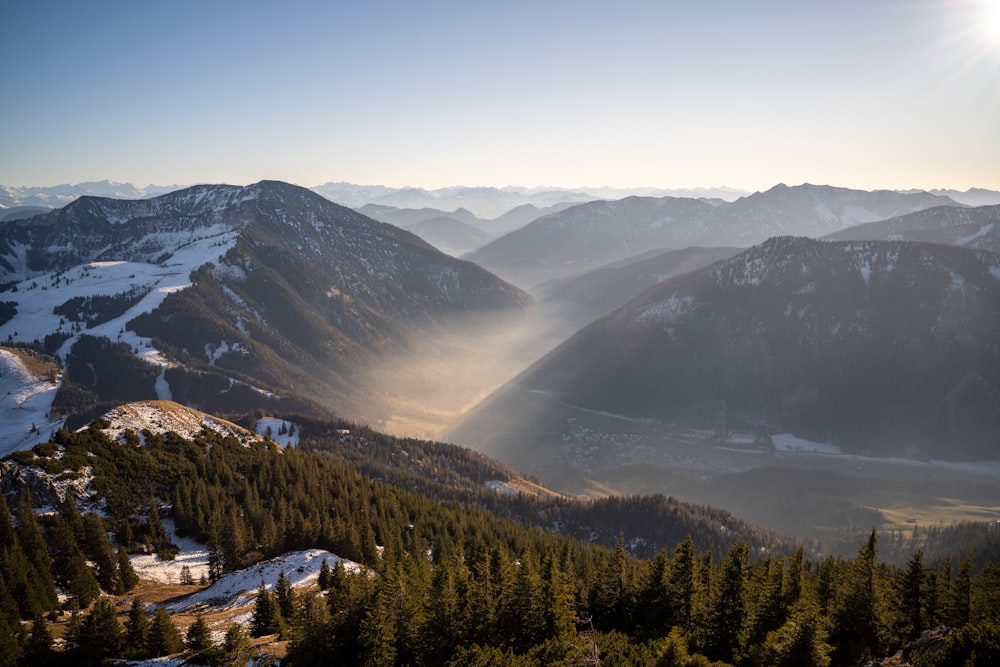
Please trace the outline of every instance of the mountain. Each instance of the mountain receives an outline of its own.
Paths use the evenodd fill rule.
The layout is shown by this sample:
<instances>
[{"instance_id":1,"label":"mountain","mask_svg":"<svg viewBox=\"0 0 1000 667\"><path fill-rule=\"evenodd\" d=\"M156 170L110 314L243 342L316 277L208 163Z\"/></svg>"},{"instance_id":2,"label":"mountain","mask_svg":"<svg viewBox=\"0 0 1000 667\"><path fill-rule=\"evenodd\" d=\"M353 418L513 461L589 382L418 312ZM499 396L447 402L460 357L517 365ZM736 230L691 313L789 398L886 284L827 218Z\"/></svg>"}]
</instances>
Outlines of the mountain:
<instances>
[{"instance_id":1,"label":"mountain","mask_svg":"<svg viewBox=\"0 0 1000 667\"><path fill-rule=\"evenodd\" d=\"M119 183L106 180L95 182L86 182L43 187L24 187L0 186L0 207L29 206L38 206L46 208L59 208L83 196L95 196L125 199L136 199L154 196L176 190L180 186L156 186L138 187L128 183Z\"/></svg>"},{"instance_id":2,"label":"mountain","mask_svg":"<svg viewBox=\"0 0 1000 667\"><path fill-rule=\"evenodd\" d=\"M830 240L875 240L884 239L920 241L983 249L1000 253L1000 205L971 208L950 206L935 207L907 215L848 228L824 238Z\"/></svg>"},{"instance_id":3,"label":"mountain","mask_svg":"<svg viewBox=\"0 0 1000 667\"><path fill-rule=\"evenodd\" d=\"M962 191L951 189L936 189L928 191L932 194L949 197L951 199L962 204L975 207L1000 204L1000 191L978 188L969 188L968 190Z\"/></svg>"},{"instance_id":4,"label":"mountain","mask_svg":"<svg viewBox=\"0 0 1000 667\"><path fill-rule=\"evenodd\" d=\"M703 248L693 247L679 250L655 250L640 256L598 268L577 276L552 280L536 287L535 294L540 304L553 309L558 313L557 320L564 324L568 335L602 315L624 304L657 283L731 257L742 250L735 248Z\"/></svg>"},{"instance_id":5,"label":"mountain","mask_svg":"<svg viewBox=\"0 0 1000 667\"><path fill-rule=\"evenodd\" d=\"M415 234L443 252L456 257L464 255L489 242L493 237L489 234L476 227L447 216L440 216L423 220L406 226L406 230Z\"/></svg>"},{"instance_id":6,"label":"mountain","mask_svg":"<svg viewBox=\"0 0 1000 667\"><path fill-rule=\"evenodd\" d=\"M512 232L546 215L564 210L575 204L563 202L548 206L540 207L530 203L523 204L512 209L488 223L486 229L497 236Z\"/></svg>"},{"instance_id":7,"label":"mountain","mask_svg":"<svg viewBox=\"0 0 1000 667\"><path fill-rule=\"evenodd\" d=\"M1000 480L996 435L1000 427L1000 256L985 251L939 245L887 241L829 242L779 236L719 263L660 282L619 308L592 323L457 419L441 436L497 458L566 493L658 493L726 509L775 530L849 544L859 526L907 526L909 522L975 520L979 510L964 514L958 508L995 507Z\"/></svg>"},{"instance_id":8,"label":"mountain","mask_svg":"<svg viewBox=\"0 0 1000 667\"><path fill-rule=\"evenodd\" d=\"M697 235L697 243L704 245L727 245L745 247L759 243L772 236L785 235L816 237L835 232L847 227L906 214L934 206L956 204L951 199L922 192L903 193L894 191L867 191L808 184L790 187L780 184L764 192L758 192L717 208L717 217Z\"/></svg>"},{"instance_id":9,"label":"mountain","mask_svg":"<svg viewBox=\"0 0 1000 667\"><path fill-rule=\"evenodd\" d=\"M995 458L1000 415L1000 257L990 253L950 247L898 242L831 243L779 236L721 263L658 285L579 333L522 377L520 382L579 406L635 417L689 422L712 428L724 419L723 429L793 434L817 442L829 441L848 451L901 455L906 447L918 447L925 455L946 458Z\"/></svg>"},{"instance_id":10,"label":"mountain","mask_svg":"<svg viewBox=\"0 0 1000 667\"><path fill-rule=\"evenodd\" d=\"M854 225L904 214L930 207L956 203L948 199L924 193L872 192L806 184L793 187L782 185L741 198L731 203L684 198L656 198L630 197L622 200L585 203L541 218L484 246L467 257L521 287L530 287L549 279L566 276L643 253L655 248L680 248L694 246L747 247L776 235L820 236Z\"/></svg>"},{"instance_id":11,"label":"mountain","mask_svg":"<svg viewBox=\"0 0 1000 667\"><path fill-rule=\"evenodd\" d=\"M71 413L107 401L172 397L192 406L227 411L255 404L305 408L320 405L357 416L383 420L402 387L421 392L420 377L395 377L395 384L375 386L367 371L408 353L421 337L433 338L443 351L463 326L482 332L497 314L520 311L530 301L526 295L471 263L454 260L406 231L373 220L297 186L267 181L249 186L198 186L151 199L130 201L85 197L46 215L0 226L0 300L7 304L0 337L9 343L34 341L67 364L53 413Z\"/></svg>"},{"instance_id":12,"label":"mountain","mask_svg":"<svg viewBox=\"0 0 1000 667\"><path fill-rule=\"evenodd\" d=\"M651 249L692 245L675 230L708 221L716 210L713 206L696 199L675 198L629 197L621 200L588 202L547 215L469 254L466 258L483 266L519 286L529 287L553 278L570 275L645 252Z\"/></svg>"},{"instance_id":13,"label":"mountain","mask_svg":"<svg viewBox=\"0 0 1000 667\"><path fill-rule=\"evenodd\" d=\"M51 210L51 207L35 206L14 206L0 210L0 222L25 219L41 213L45 213Z\"/></svg>"},{"instance_id":14,"label":"mountain","mask_svg":"<svg viewBox=\"0 0 1000 667\"><path fill-rule=\"evenodd\" d=\"M405 228L417 223L434 218L446 217L474 227L479 227L486 222L477 217L465 208L458 208L450 212L435 208L426 207L417 209L411 208L401 208L379 204L366 204L356 209L360 213L377 220Z\"/></svg>"}]
</instances>

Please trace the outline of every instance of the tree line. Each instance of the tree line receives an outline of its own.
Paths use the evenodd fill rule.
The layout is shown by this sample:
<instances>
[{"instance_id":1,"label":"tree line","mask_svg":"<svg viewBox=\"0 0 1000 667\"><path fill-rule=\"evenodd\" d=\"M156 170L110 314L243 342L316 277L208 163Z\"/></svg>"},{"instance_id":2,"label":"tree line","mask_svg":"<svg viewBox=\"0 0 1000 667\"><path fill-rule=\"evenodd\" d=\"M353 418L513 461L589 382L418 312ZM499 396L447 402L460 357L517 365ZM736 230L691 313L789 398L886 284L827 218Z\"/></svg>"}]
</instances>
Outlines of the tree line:
<instances>
[{"instance_id":1,"label":"tree line","mask_svg":"<svg viewBox=\"0 0 1000 667\"><path fill-rule=\"evenodd\" d=\"M447 459L460 454L414 442L395 443L410 453L397 472L385 461L381 480L320 447L282 449L269 440L248 445L207 430L190 439L171 434L126 432L122 443L108 441L100 420L80 432L58 431L52 441L11 458L65 479L90 474L97 511L83 512L71 497L43 516L35 514L33 489L18 489L13 509L0 499L0 665L39 664L44 660L97 664L104 660L185 649L211 665L247 649L239 628L224 643L179 643L161 618L167 611L135 611L123 627L111 622L108 598L128 591L137 582L127 555L153 551L169 558L174 550L162 522L169 515L180 535L193 537L209 545L211 579L290 550L320 547L366 566L357 575L328 565L321 574L322 594L297 592L286 586L258 591L252 633L290 639L288 664L307 664L336 655L343 664L389 665L582 664L596 656L602 665L848 665L890 653L938 624L952 628L947 649L925 664L981 664L1000 649L1000 565L977 568L971 558L927 562L919 551L898 567L879 560L877 534L873 531L850 558L786 548L738 538L724 546L689 534L642 557L622 534L608 547L540 528L539 512L556 516L570 501L512 500L506 505L469 482L466 496L427 483L422 494L385 479L412 474L417 459L460 486L477 475L466 459L449 468ZM59 609L77 610L65 645L56 652L46 637L48 620ZM610 516L644 505L623 500L595 507ZM580 516L596 505L579 504ZM670 522L670 511L653 515ZM658 511L667 505L647 500Z\"/></svg>"}]
</instances>

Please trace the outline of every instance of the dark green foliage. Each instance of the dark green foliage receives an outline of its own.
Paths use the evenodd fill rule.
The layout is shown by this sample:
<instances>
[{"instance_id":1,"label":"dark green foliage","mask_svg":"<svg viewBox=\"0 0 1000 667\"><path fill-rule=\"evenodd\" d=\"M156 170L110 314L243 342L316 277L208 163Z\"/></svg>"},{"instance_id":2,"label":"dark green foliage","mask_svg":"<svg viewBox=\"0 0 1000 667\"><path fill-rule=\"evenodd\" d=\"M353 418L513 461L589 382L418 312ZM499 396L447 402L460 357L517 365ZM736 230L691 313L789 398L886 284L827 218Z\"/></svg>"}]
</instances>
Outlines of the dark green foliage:
<instances>
[{"instance_id":1,"label":"dark green foliage","mask_svg":"<svg viewBox=\"0 0 1000 667\"><path fill-rule=\"evenodd\" d=\"M0 301L0 325L4 324L13 318L17 312L17 302L5 301Z\"/></svg>"},{"instance_id":2,"label":"dark green foliage","mask_svg":"<svg viewBox=\"0 0 1000 667\"><path fill-rule=\"evenodd\" d=\"M153 383L160 370L135 356L127 345L84 334L75 342L71 353L67 355L62 384L53 401L52 412L58 414L78 416L78 421L107 411L98 407L114 403L157 398Z\"/></svg>"},{"instance_id":3,"label":"dark green foliage","mask_svg":"<svg viewBox=\"0 0 1000 667\"><path fill-rule=\"evenodd\" d=\"M251 636L258 637L274 634L280 630L280 612L272 593L268 591L262 580L256 596L253 615L251 622Z\"/></svg>"},{"instance_id":4,"label":"dark green foliage","mask_svg":"<svg viewBox=\"0 0 1000 667\"><path fill-rule=\"evenodd\" d=\"M167 612L165 607L161 605L157 609L150 627L148 645L149 653L152 657L156 657L174 654L183 650L184 644L180 634Z\"/></svg>"},{"instance_id":5,"label":"dark green foliage","mask_svg":"<svg viewBox=\"0 0 1000 667\"><path fill-rule=\"evenodd\" d=\"M203 615L198 614L194 622L189 626L185 636L185 644L189 650L195 653L199 653L208 650L213 646L211 638L211 631Z\"/></svg>"},{"instance_id":6,"label":"dark green foliage","mask_svg":"<svg viewBox=\"0 0 1000 667\"><path fill-rule=\"evenodd\" d=\"M131 659L143 659L151 656L149 649L150 623L142 603L138 598L134 598L130 606L128 618L125 622L123 644L124 655Z\"/></svg>"},{"instance_id":7,"label":"dark green foliage","mask_svg":"<svg viewBox=\"0 0 1000 667\"><path fill-rule=\"evenodd\" d=\"M102 598L98 600L91 611L83 622L78 644L75 652L85 665L98 665L109 659L119 656L123 639L121 627L117 619L115 609L108 600Z\"/></svg>"},{"instance_id":8,"label":"dark green foliage","mask_svg":"<svg viewBox=\"0 0 1000 667\"><path fill-rule=\"evenodd\" d=\"M131 537L131 548L169 550L160 512L169 506L178 531L209 543L216 575L295 549L321 547L363 563L369 570L350 574L341 563L321 568L326 598L293 589L283 571L273 593L260 586L251 633L291 639L286 664L307 666L335 656L341 664L581 664L595 646L602 664L708 665L715 660L744 667L846 664L896 651L903 639L938 615L975 626L955 651L989 650L989 627L1000 615L1000 568L989 566L977 575L965 560L952 577L951 565L929 568L917 553L905 569L878 563L878 536L873 532L851 560L832 557L810 564L801 548L787 555L730 539L722 561L713 560L722 539L709 540L704 548L689 536L645 559L635 557L620 534L611 547L589 544L531 526L542 517L574 517L598 526L626 508L690 510L665 498L592 504L594 515L568 501L513 499L482 491L472 478L505 472L499 465L476 468L475 459L444 446L386 438L373 443L367 465L397 479L417 479L434 498L359 472L335 446L279 450L273 443L244 444L208 431L191 439L148 433L123 444L110 441L95 428L56 434L58 449L38 448L33 465L60 467L60 475L88 465L109 516L84 515L70 502L38 524L25 497L16 522L0 515L4 554L52 553L60 583L85 604L97 595L95 575L107 567L125 587L127 552L111 550L105 533ZM87 664L112 656L103 647L119 644L115 658L180 652L180 638L163 607L151 624L139 602L133 605L124 632L108 619L108 602L99 599L88 616L77 617L67 635L65 655ZM245 631L233 630L227 646L212 647L202 618L188 629L188 645L200 663L219 664L249 649ZM31 636L17 618L32 608L51 609L40 602L20 608L10 595L0 595L0 621L17 631L4 648L24 656ZM27 586L28 556L4 560L0 587ZM439 485L420 472L425 465L454 486ZM100 652L90 642L105 636ZM86 592L86 572L95 588ZM399 454L405 441L410 457Z\"/></svg>"},{"instance_id":9,"label":"dark green foliage","mask_svg":"<svg viewBox=\"0 0 1000 667\"><path fill-rule=\"evenodd\" d=\"M53 314L64 316L68 320L72 322L79 322L88 328L95 326L119 317L148 294L150 290L133 287L130 291L112 295L98 295L73 297L65 302L53 308Z\"/></svg>"}]
</instances>

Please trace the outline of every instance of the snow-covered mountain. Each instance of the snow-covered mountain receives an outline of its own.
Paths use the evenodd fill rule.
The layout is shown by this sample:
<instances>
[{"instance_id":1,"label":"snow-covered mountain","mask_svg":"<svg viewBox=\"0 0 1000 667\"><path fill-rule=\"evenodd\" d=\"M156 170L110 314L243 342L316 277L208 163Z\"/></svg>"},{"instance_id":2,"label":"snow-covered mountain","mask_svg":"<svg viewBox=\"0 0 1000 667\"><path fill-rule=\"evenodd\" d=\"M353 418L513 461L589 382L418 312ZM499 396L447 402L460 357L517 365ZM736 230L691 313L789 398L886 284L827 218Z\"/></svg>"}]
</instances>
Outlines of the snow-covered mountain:
<instances>
[{"instance_id":1,"label":"snow-covered mountain","mask_svg":"<svg viewBox=\"0 0 1000 667\"><path fill-rule=\"evenodd\" d=\"M129 183L120 183L104 180L103 181L35 187L0 186L0 209L18 206L38 206L48 208L59 208L83 196L94 196L127 199L136 199L155 196L177 190L181 186L154 186L138 187Z\"/></svg>"},{"instance_id":2,"label":"snow-covered mountain","mask_svg":"<svg viewBox=\"0 0 1000 667\"><path fill-rule=\"evenodd\" d=\"M530 298L475 265L453 259L409 233L337 205L304 188L277 182L263 182L249 186L198 186L150 199L125 200L85 197L49 214L0 226L0 341L33 342L66 363L66 372L53 411L66 414L107 401L174 398L195 406L227 410L261 401L302 408L316 403L360 417L378 415L371 398L393 392L393 388L366 386L364 369L384 355L407 352L414 331L446 338L457 314L473 325L487 314L523 308Z\"/></svg>"},{"instance_id":3,"label":"snow-covered mountain","mask_svg":"<svg viewBox=\"0 0 1000 667\"><path fill-rule=\"evenodd\" d=\"M775 235L821 236L858 224L888 218L935 206L956 204L949 199L925 193L872 192L806 184L793 187L782 185L729 202L709 202L700 199L631 197L619 200L584 203L541 218L471 253L467 257L521 287L530 287L545 280L567 276L656 249L692 247L748 247Z\"/></svg>"}]
</instances>

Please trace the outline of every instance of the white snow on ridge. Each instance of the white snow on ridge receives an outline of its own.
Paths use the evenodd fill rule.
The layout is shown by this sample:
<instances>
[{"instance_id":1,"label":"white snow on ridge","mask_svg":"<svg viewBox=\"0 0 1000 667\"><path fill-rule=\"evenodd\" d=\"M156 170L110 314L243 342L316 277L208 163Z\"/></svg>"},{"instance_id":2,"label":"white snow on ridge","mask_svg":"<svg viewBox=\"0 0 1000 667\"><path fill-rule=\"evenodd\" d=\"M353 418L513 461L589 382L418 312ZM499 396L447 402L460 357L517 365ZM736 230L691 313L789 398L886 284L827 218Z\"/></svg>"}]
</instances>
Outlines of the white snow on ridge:
<instances>
[{"instance_id":1,"label":"white snow on ridge","mask_svg":"<svg viewBox=\"0 0 1000 667\"><path fill-rule=\"evenodd\" d=\"M167 607L171 613L238 608L249 605L263 581L267 590L273 590L282 571L293 587L301 588L312 586L317 581L322 562L326 560L329 567L334 568L341 562L349 573L359 573L365 570L363 566L321 549L312 549L304 551L291 552L270 560L259 563L246 569L226 574L211 586Z\"/></svg>"},{"instance_id":2,"label":"white snow on ridge","mask_svg":"<svg viewBox=\"0 0 1000 667\"><path fill-rule=\"evenodd\" d=\"M51 421L48 416L58 387L58 383L34 377L15 353L0 349L0 457L13 452L30 448L40 442L47 441L51 432L62 426L62 420Z\"/></svg>"},{"instance_id":3,"label":"white snow on ridge","mask_svg":"<svg viewBox=\"0 0 1000 667\"><path fill-rule=\"evenodd\" d=\"M142 401L123 405L113 409L103 416L112 424L102 431L112 440L120 440L123 433L128 429L139 433L146 429L159 433L173 432L190 439L206 428L224 435L233 435L245 443L258 438L249 431L232 423L182 405L166 401Z\"/></svg>"}]
</instances>

